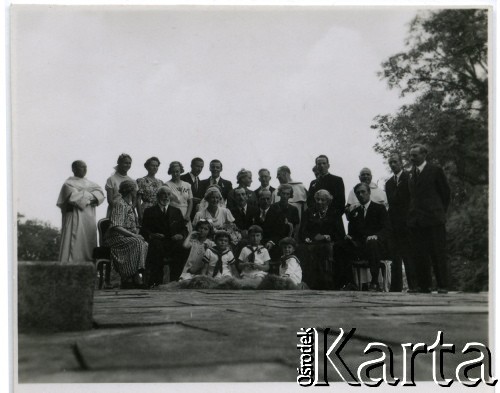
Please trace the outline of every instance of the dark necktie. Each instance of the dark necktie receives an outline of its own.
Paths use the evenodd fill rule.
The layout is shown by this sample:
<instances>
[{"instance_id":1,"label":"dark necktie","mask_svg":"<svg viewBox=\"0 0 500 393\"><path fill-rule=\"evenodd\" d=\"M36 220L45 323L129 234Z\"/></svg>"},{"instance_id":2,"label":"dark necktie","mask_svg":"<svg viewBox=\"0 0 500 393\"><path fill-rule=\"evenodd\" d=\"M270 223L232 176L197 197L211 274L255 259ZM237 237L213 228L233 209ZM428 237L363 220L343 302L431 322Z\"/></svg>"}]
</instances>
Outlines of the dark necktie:
<instances>
[{"instance_id":1,"label":"dark necktie","mask_svg":"<svg viewBox=\"0 0 500 393\"><path fill-rule=\"evenodd\" d=\"M222 260L223 252L219 252L218 250L211 250L215 252L218 258L217 262L216 263L212 277L215 277L218 273L219 271L222 275L223 271L223 267Z\"/></svg>"},{"instance_id":2,"label":"dark necktie","mask_svg":"<svg viewBox=\"0 0 500 393\"><path fill-rule=\"evenodd\" d=\"M265 220L266 214L265 210L262 210L261 208L261 212L260 219L263 223Z\"/></svg>"},{"instance_id":3,"label":"dark necktie","mask_svg":"<svg viewBox=\"0 0 500 393\"><path fill-rule=\"evenodd\" d=\"M198 184L199 180L198 176L196 176L194 181L193 188L194 192L196 193L198 190Z\"/></svg>"},{"instance_id":4,"label":"dark necktie","mask_svg":"<svg viewBox=\"0 0 500 393\"><path fill-rule=\"evenodd\" d=\"M257 250L254 250L253 247L250 247L251 253L248 257L248 262L253 263L255 262L255 254Z\"/></svg>"}]
</instances>

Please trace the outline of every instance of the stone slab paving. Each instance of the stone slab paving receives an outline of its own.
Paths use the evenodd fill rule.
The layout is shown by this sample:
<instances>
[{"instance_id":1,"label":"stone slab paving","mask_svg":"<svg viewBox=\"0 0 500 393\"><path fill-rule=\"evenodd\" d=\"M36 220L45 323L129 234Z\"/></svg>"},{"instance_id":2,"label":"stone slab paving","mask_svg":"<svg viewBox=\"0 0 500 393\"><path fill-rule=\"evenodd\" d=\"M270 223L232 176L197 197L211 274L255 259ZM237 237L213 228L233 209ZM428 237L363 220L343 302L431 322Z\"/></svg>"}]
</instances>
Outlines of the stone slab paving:
<instances>
[{"instance_id":1,"label":"stone slab paving","mask_svg":"<svg viewBox=\"0 0 500 393\"><path fill-rule=\"evenodd\" d=\"M456 344L457 354L469 340L488 344L488 294L451 293L447 295L310 291L188 290L108 290L96 292L94 300L94 329L81 332L42 334L20 334L18 338L19 383L106 382L292 382L296 380L299 357L297 332L301 327L332 328L326 339L329 347L336 338L340 327L347 331L356 327L356 332L342 352L343 359L354 372L361 363L381 355L362 355L366 345L373 341L383 342L393 348L395 375L402 377L403 354L400 343L434 343L438 329L444 332L444 342ZM416 380L432 380L432 355L416 356L415 371ZM465 359L462 355L446 355L444 376L453 377L456 366ZM340 380L332 368L328 368L328 378L331 382Z\"/></svg>"}]
</instances>

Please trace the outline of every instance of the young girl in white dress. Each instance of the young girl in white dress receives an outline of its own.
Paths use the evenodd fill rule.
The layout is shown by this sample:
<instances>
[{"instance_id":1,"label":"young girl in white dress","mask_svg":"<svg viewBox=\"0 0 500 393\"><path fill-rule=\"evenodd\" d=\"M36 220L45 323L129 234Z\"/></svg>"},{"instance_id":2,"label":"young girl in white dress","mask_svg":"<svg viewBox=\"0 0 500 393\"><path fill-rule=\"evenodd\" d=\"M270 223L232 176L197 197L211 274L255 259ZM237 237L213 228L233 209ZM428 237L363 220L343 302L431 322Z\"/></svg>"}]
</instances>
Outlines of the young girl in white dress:
<instances>
[{"instance_id":1,"label":"young girl in white dress","mask_svg":"<svg viewBox=\"0 0 500 393\"><path fill-rule=\"evenodd\" d=\"M186 249L190 249L190 252L179 280L186 280L191 279L197 275L201 275L204 267L203 257L207 249L215 246L215 243L210 238L212 234L213 228L211 224L208 220L202 219L196 224L194 231L190 232L184 241L183 246Z\"/></svg>"}]
</instances>

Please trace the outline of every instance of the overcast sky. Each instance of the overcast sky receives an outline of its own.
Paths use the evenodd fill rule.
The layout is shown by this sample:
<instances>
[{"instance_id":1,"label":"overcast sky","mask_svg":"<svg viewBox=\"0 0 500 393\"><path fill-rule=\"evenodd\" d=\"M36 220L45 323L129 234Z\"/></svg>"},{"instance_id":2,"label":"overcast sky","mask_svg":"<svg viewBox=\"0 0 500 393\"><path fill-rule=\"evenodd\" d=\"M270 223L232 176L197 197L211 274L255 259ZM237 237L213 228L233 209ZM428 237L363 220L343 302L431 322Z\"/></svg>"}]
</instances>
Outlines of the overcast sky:
<instances>
[{"instance_id":1,"label":"overcast sky","mask_svg":"<svg viewBox=\"0 0 500 393\"><path fill-rule=\"evenodd\" d=\"M382 60L403 49L409 21L417 14L414 8L285 8L219 8L14 6L11 19L12 55L12 123L14 147L14 185L17 210L30 218L38 218L60 227L60 212L55 204L62 184L71 174L71 162L80 158L88 163L88 178L104 186L120 153L127 152L134 158L129 176L136 178L146 175L143 163L150 156L159 156L161 163L158 178L168 180L168 162L180 160L188 171L191 157L200 156L207 162L201 178L209 177L208 161L218 157L225 165L221 176L235 183L236 172L243 167L254 171L253 189L259 186L257 172L262 167L270 168L276 186L276 167L286 164L291 168L293 179L310 185L315 156L322 154L330 156L331 172L343 177L347 189L352 188L362 167L367 166L373 170L375 180L388 176L386 163L373 150L376 134L370 127L376 115L395 111L402 103L397 91L391 91L377 76ZM105 215L106 201L98 210L98 218Z\"/></svg>"}]
</instances>

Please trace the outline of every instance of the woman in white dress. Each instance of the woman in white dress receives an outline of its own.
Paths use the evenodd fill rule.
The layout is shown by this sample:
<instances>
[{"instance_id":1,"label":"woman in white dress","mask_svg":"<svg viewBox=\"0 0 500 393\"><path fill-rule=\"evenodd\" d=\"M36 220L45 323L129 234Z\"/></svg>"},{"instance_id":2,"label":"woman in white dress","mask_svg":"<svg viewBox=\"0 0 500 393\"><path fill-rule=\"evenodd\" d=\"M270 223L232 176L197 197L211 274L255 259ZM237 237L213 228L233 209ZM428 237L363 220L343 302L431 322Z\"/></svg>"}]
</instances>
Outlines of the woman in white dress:
<instances>
[{"instance_id":1,"label":"woman in white dress","mask_svg":"<svg viewBox=\"0 0 500 393\"><path fill-rule=\"evenodd\" d=\"M177 161L172 161L169 166L168 172L171 176L171 179L164 184L172 191L172 198L170 203L171 205L180 209L184 217L187 226L190 231L192 229L190 217L193 206L193 196L191 186L190 184L180 179L180 175L185 171L181 163Z\"/></svg>"},{"instance_id":2,"label":"woman in white dress","mask_svg":"<svg viewBox=\"0 0 500 393\"><path fill-rule=\"evenodd\" d=\"M220 188L216 185L211 185L205 193L204 200L206 204L203 208L201 203L200 206L200 211L197 212L193 220L193 225L195 226L202 219L208 220L213 226L215 230L226 230L230 235L230 240L233 245L236 245L241 239L241 234L234 223L235 220L230 210L223 206L223 200Z\"/></svg>"}]
</instances>

